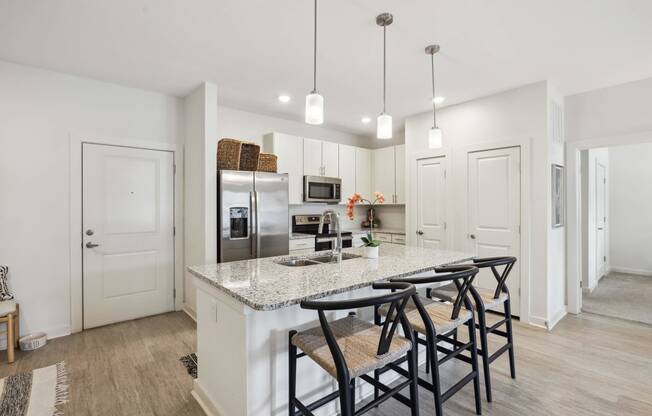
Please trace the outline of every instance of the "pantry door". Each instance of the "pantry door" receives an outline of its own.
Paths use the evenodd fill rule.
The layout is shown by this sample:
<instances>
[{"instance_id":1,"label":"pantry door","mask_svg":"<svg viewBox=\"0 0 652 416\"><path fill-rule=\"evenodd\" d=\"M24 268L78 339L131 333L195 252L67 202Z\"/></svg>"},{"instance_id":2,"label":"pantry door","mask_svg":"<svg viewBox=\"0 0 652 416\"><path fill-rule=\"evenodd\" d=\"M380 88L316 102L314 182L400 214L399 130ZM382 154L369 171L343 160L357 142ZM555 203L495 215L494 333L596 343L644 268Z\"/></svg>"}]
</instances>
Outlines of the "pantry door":
<instances>
[{"instance_id":1,"label":"pantry door","mask_svg":"<svg viewBox=\"0 0 652 416\"><path fill-rule=\"evenodd\" d=\"M520 204L521 198L520 147L505 148L473 152L468 152L468 231L467 235L468 247L479 257L513 256L520 260ZM513 314L518 315L520 310L520 261L516 261L507 282L510 293ZM495 290L497 282L490 270L484 269L476 278L474 284L478 287Z\"/></svg>"},{"instance_id":2,"label":"pantry door","mask_svg":"<svg viewBox=\"0 0 652 416\"><path fill-rule=\"evenodd\" d=\"M445 156L417 160L417 227L416 231L417 237L417 246L432 249L443 249L447 247L446 234L446 179Z\"/></svg>"},{"instance_id":3,"label":"pantry door","mask_svg":"<svg viewBox=\"0 0 652 416\"><path fill-rule=\"evenodd\" d=\"M172 152L125 147L84 143L82 151L83 171L82 183L83 271L83 327L90 328L174 310L174 165Z\"/></svg>"}]
</instances>

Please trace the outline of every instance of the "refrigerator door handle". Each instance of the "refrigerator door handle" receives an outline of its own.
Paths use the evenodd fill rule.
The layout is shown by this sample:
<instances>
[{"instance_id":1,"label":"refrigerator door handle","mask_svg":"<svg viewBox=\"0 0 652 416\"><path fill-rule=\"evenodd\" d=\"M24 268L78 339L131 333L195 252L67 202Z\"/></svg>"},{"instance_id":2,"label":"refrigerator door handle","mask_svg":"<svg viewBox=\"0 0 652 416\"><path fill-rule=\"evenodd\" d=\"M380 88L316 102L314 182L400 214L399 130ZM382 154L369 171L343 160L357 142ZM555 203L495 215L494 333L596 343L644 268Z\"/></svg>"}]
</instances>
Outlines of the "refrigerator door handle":
<instances>
[{"instance_id":1,"label":"refrigerator door handle","mask_svg":"<svg viewBox=\"0 0 652 416\"><path fill-rule=\"evenodd\" d=\"M257 224L258 220L257 215L257 205L256 194L253 190L250 193L250 216L251 220L250 225L251 229L250 234L251 239L250 244L251 257L256 259L257 255Z\"/></svg>"},{"instance_id":2,"label":"refrigerator door handle","mask_svg":"<svg viewBox=\"0 0 652 416\"><path fill-rule=\"evenodd\" d=\"M255 239L254 243L256 248L255 251L255 258L259 258L261 251L260 243L261 239L259 215L259 195L257 191L254 191L256 207L255 212Z\"/></svg>"}]
</instances>

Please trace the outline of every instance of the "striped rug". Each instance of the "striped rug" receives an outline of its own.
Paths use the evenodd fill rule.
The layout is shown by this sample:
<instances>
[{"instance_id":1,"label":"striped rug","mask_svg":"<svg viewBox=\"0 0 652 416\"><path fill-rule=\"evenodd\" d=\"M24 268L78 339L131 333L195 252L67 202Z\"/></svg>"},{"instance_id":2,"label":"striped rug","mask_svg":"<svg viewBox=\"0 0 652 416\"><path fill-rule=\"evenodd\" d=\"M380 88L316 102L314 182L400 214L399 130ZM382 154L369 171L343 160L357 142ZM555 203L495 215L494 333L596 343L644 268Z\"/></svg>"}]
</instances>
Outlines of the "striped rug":
<instances>
[{"instance_id":1,"label":"striped rug","mask_svg":"<svg viewBox=\"0 0 652 416\"><path fill-rule=\"evenodd\" d=\"M60 363L28 372L9 376L0 380L0 415L5 416L60 416L64 413L58 408L67 401L68 392L67 375L64 361Z\"/></svg>"}]
</instances>

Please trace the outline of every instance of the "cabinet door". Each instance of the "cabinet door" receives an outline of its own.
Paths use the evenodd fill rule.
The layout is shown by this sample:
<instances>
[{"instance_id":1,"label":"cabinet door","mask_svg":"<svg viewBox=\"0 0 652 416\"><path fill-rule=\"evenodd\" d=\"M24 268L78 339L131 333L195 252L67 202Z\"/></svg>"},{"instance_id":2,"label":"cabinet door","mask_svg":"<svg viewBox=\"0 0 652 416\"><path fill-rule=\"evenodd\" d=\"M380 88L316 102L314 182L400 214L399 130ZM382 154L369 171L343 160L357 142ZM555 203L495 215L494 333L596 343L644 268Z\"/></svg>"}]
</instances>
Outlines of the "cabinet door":
<instances>
[{"instance_id":1,"label":"cabinet door","mask_svg":"<svg viewBox=\"0 0 652 416\"><path fill-rule=\"evenodd\" d=\"M339 166L339 175L342 181L341 196L342 194L342 203L345 204L347 200L356 190L356 147L345 145L339 145L339 156L338 160Z\"/></svg>"},{"instance_id":2,"label":"cabinet door","mask_svg":"<svg viewBox=\"0 0 652 416\"><path fill-rule=\"evenodd\" d=\"M395 147L395 187L396 203L401 204L406 204L405 185L406 180L405 157L405 145L399 145Z\"/></svg>"},{"instance_id":3,"label":"cabinet door","mask_svg":"<svg viewBox=\"0 0 652 416\"><path fill-rule=\"evenodd\" d=\"M367 199L372 198L371 182L372 166L372 151L368 149L356 148L356 173L355 177L356 183L356 192L358 192Z\"/></svg>"},{"instance_id":4,"label":"cabinet door","mask_svg":"<svg viewBox=\"0 0 652 416\"><path fill-rule=\"evenodd\" d=\"M264 141L264 151L276 154L278 158L277 162L278 168L278 173L287 173L289 177L289 204L299 204L303 203L303 139L295 136L277 133L273 133L265 136Z\"/></svg>"},{"instance_id":5,"label":"cabinet door","mask_svg":"<svg viewBox=\"0 0 652 416\"><path fill-rule=\"evenodd\" d=\"M338 161L339 157L338 144L324 141L322 144L322 156L323 176L330 177L340 177Z\"/></svg>"},{"instance_id":6,"label":"cabinet door","mask_svg":"<svg viewBox=\"0 0 652 416\"><path fill-rule=\"evenodd\" d=\"M373 191L381 192L385 196L386 202L390 204L395 203L394 194L395 196L395 159L394 146L385 148L377 149L373 150Z\"/></svg>"},{"instance_id":7,"label":"cabinet door","mask_svg":"<svg viewBox=\"0 0 652 416\"><path fill-rule=\"evenodd\" d=\"M303 157L304 175L318 176L322 176L322 142L318 140L303 138Z\"/></svg>"}]
</instances>

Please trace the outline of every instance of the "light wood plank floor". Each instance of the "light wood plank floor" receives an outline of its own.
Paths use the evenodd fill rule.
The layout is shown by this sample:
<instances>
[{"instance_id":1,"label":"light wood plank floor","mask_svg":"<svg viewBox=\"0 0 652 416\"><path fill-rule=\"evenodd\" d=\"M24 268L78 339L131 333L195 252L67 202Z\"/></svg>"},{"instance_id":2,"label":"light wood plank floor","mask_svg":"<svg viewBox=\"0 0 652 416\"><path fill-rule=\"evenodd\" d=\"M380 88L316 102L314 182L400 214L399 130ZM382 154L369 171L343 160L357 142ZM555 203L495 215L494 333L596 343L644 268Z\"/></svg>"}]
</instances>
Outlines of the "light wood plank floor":
<instances>
[{"instance_id":1,"label":"light wood plank floor","mask_svg":"<svg viewBox=\"0 0 652 416\"><path fill-rule=\"evenodd\" d=\"M483 400L483 415L652 415L652 326L585 314L580 317L567 317L551 332L516 324L517 362L517 380L510 380L506 356L493 364L494 403L490 404ZM204 415L190 396L192 381L179 361L179 357L195 350L195 324L185 314L178 312L107 326L51 341L42 349L32 353L18 353L16 363L10 366L3 362L0 366L0 377L66 360L70 371L70 403L64 407L67 416L142 415ZM473 416L472 386L468 386L445 404L446 415ZM409 415L406 408L390 401L371 413L376 416ZM424 390L421 394L422 415L434 415L431 396ZM443 376L449 381L464 368L458 363L448 363Z\"/></svg>"}]
</instances>

